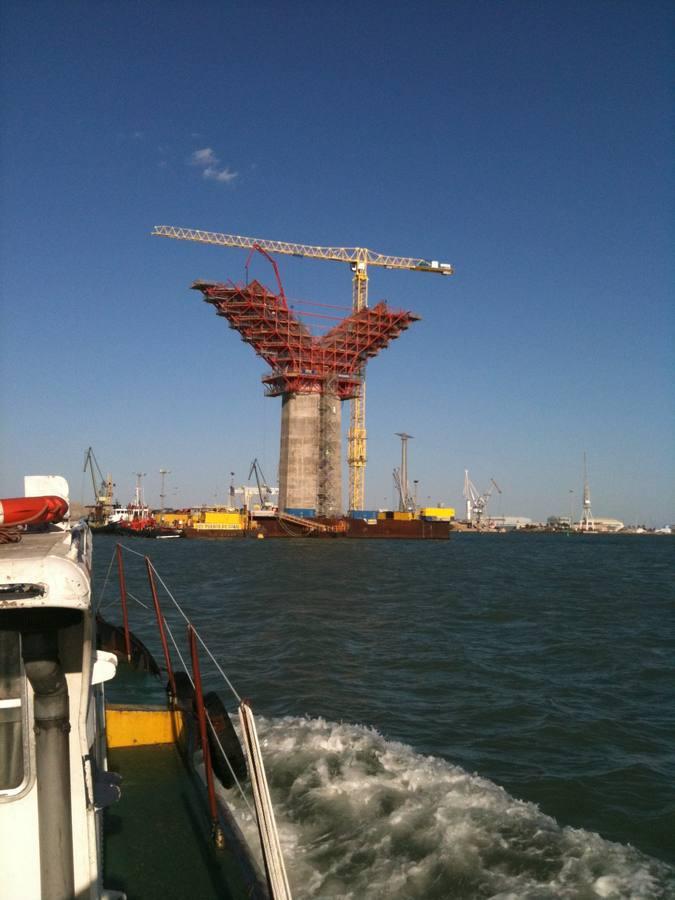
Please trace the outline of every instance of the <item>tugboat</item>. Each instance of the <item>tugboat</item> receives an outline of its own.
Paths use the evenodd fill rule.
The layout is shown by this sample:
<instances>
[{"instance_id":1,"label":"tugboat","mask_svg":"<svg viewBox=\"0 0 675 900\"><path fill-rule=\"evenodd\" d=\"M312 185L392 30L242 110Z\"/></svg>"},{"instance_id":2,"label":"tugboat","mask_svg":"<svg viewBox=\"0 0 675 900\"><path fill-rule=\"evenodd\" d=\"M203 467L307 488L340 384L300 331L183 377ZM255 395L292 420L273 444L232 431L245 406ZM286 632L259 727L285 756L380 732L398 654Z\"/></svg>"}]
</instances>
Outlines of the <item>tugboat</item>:
<instances>
[{"instance_id":1,"label":"tugboat","mask_svg":"<svg viewBox=\"0 0 675 900\"><path fill-rule=\"evenodd\" d=\"M145 557L169 676L168 699L151 653L129 632L125 601L123 630L110 625L94 613L91 596L92 535L86 523L69 523L68 485L60 476L32 476L25 479L26 497L0 501L0 868L3 900L123 900L128 895L148 899L186 896L290 900L252 713L246 700L238 704L244 755L229 717L217 695L202 694L197 644L204 641L188 621L193 674L172 668L150 560ZM224 788L236 781L239 788L248 771L261 840L264 878L229 809ZM106 701L105 693L115 685L116 705ZM120 565L120 595L125 598L123 570ZM144 700L142 706L128 701L131 696ZM217 793L214 776L222 782Z\"/></svg>"},{"instance_id":2,"label":"tugboat","mask_svg":"<svg viewBox=\"0 0 675 900\"><path fill-rule=\"evenodd\" d=\"M150 538L178 538L183 536L183 529L168 526L160 525L147 507L141 509L130 505L113 513L104 530L109 533L125 536L138 536Z\"/></svg>"},{"instance_id":3,"label":"tugboat","mask_svg":"<svg viewBox=\"0 0 675 900\"><path fill-rule=\"evenodd\" d=\"M183 530L159 524L144 501L141 480L143 476L138 472L134 500L125 507L117 506L113 508L104 526L97 530L124 536L138 536L152 538L177 538L183 536Z\"/></svg>"}]
</instances>

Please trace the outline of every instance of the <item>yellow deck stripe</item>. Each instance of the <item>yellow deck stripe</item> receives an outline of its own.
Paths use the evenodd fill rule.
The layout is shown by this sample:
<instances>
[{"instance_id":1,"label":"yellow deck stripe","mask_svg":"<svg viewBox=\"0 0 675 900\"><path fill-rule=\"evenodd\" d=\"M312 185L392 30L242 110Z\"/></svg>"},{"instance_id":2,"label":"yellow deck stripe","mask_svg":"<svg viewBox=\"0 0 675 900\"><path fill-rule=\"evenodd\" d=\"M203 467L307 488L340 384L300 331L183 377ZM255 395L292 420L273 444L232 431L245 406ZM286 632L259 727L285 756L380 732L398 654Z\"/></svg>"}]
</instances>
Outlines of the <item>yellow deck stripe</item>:
<instances>
[{"instance_id":1,"label":"yellow deck stripe","mask_svg":"<svg viewBox=\"0 0 675 900\"><path fill-rule=\"evenodd\" d=\"M106 705L106 720L107 744L109 749L124 747L174 743L183 732L183 720L180 712L157 707L146 707L115 705Z\"/></svg>"}]
</instances>

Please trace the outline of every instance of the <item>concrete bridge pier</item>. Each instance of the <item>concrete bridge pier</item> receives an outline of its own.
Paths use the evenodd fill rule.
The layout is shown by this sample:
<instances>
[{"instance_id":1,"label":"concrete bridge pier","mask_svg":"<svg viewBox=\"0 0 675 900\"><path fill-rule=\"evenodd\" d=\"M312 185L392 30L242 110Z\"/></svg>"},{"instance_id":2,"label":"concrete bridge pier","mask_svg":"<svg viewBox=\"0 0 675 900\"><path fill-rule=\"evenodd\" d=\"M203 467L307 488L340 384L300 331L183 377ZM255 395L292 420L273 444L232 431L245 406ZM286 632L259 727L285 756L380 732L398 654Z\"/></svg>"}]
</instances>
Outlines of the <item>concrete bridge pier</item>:
<instances>
[{"instance_id":1,"label":"concrete bridge pier","mask_svg":"<svg viewBox=\"0 0 675 900\"><path fill-rule=\"evenodd\" d=\"M309 394L287 393L282 395L279 479L279 510L313 509L321 516L339 516L342 512L341 445L341 403L335 393L327 392L323 394L313 393Z\"/></svg>"}]
</instances>

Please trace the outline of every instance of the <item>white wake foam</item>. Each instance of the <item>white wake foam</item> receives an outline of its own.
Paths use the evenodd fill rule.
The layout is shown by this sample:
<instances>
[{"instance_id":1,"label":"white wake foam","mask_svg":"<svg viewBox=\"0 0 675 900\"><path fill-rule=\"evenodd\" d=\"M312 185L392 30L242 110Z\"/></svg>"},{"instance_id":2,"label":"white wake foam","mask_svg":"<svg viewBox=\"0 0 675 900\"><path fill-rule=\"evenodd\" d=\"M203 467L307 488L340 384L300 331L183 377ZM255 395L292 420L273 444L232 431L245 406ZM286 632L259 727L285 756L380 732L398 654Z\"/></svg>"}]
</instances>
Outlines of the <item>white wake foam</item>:
<instances>
[{"instance_id":1,"label":"white wake foam","mask_svg":"<svg viewBox=\"0 0 675 900\"><path fill-rule=\"evenodd\" d=\"M675 897L675 871L629 846L612 843L591 832L560 826L533 804L515 799L496 784L437 758L424 756L367 728L312 719L286 717L282 719L256 719L294 899L328 898L332 900L478 898L497 900L598 900L662 900ZM257 831L240 798L226 794L252 847L258 845Z\"/></svg>"}]
</instances>

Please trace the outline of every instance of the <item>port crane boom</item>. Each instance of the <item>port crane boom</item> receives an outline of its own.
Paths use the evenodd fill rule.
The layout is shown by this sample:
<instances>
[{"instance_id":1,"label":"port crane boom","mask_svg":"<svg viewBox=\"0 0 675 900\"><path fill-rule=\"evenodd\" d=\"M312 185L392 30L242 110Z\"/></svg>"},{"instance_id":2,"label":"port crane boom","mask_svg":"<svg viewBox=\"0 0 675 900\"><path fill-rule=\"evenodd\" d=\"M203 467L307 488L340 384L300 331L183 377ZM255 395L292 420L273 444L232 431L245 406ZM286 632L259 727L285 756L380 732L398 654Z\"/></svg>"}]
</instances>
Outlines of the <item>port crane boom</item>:
<instances>
[{"instance_id":1,"label":"port crane boom","mask_svg":"<svg viewBox=\"0 0 675 900\"><path fill-rule=\"evenodd\" d=\"M481 528L484 515L485 515L488 503L495 488L500 496L503 492L493 477L490 480L490 487L481 495L469 476L468 470L465 470L465 477L463 495L466 501L466 518L468 523L473 524L478 528Z\"/></svg>"},{"instance_id":2,"label":"port crane boom","mask_svg":"<svg viewBox=\"0 0 675 900\"><path fill-rule=\"evenodd\" d=\"M271 240L164 225L156 225L152 231L152 235L219 246L249 249L260 249L269 253L287 255L348 263L353 273L352 296L353 311L358 312L368 306L368 266L375 266L393 270L402 270L426 272L448 276L454 273L452 265L434 260L388 255L365 248L320 246ZM350 425L348 436L349 493L349 510L364 509L365 501L366 432L365 421L365 374L364 372L359 394L351 400Z\"/></svg>"},{"instance_id":3,"label":"port crane boom","mask_svg":"<svg viewBox=\"0 0 675 900\"><path fill-rule=\"evenodd\" d=\"M261 508L263 509L270 506L272 492L267 483L257 458L252 461L248 477L250 479L253 474L255 475L257 490L260 500Z\"/></svg>"},{"instance_id":4,"label":"port crane boom","mask_svg":"<svg viewBox=\"0 0 675 900\"><path fill-rule=\"evenodd\" d=\"M114 486L111 474L104 477L97 460L91 445L86 452L84 461L83 472L86 472L88 468L91 476L94 498L93 517L95 521L100 521L113 509L113 490ZM97 486L97 475L99 480Z\"/></svg>"}]
</instances>

